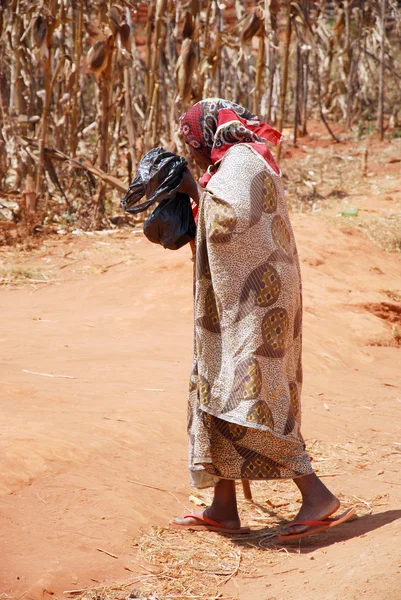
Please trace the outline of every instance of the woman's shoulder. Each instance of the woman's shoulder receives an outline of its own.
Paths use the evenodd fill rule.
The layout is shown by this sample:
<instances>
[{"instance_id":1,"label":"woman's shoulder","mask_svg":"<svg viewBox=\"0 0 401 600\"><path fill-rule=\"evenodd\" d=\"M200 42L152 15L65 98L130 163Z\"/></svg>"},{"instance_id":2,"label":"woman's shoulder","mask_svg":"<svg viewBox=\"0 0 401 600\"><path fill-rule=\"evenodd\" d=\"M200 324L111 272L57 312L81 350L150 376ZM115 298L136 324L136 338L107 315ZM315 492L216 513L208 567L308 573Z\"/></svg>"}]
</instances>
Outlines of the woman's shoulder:
<instances>
[{"instance_id":1,"label":"woman's shoulder","mask_svg":"<svg viewBox=\"0 0 401 600\"><path fill-rule=\"evenodd\" d=\"M232 177L236 178L239 175L253 177L264 170L267 174L280 178L280 174L275 172L264 157L250 145L246 144L236 144L228 149L220 163L218 169L212 179Z\"/></svg>"},{"instance_id":2,"label":"woman's shoulder","mask_svg":"<svg viewBox=\"0 0 401 600\"><path fill-rule=\"evenodd\" d=\"M237 144L233 144L226 152L221 162L221 165L224 161L228 161L234 157L241 157L242 160L253 162L257 158L253 150L250 145L243 143L239 143Z\"/></svg>"},{"instance_id":3,"label":"woman's shoulder","mask_svg":"<svg viewBox=\"0 0 401 600\"><path fill-rule=\"evenodd\" d=\"M216 172L207 184L206 189L213 194L217 194L221 197L230 190L239 192L249 188L253 179L262 171L267 170L264 161L260 160L251 149L243 144L238 144L231 147L225 154L219 165Z\"/></svg>"},{"instance_id":4,"label":"woman's shoulder","mask_svg":"<svg viewBox=\"0 0 401 600\"><path fill-rule=\"evenodd\" d=\"M220 163L216 174L224 172L225 173L230 172L234 173L239 172L243 173L244 171L257 172L264 168L262 161L260 161L255 152L246 144L236 144L227 150L223 158Z\"/></svg>"}]
</instances>

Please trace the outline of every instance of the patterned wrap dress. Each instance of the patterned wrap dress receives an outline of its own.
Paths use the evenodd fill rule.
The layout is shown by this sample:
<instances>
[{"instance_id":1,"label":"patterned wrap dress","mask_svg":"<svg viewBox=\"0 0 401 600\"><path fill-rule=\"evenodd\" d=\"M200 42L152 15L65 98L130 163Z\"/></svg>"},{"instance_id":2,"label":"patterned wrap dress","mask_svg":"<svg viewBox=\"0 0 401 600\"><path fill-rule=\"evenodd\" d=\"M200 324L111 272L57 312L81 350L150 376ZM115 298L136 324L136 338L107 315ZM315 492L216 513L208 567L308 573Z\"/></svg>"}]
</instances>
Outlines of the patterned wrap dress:
<instances>
[{"instance_id":1,"label":"patterned wrap dress","mask_svg":"<svg viewBox=\"0 0 401 600\"><path fill-rule=\"evenodd\" d=\"M219 478L252 480L299 477L314 472L300 431L301 417L300 401L302 384L302 298L300 268L281 177L250 144L234 144L225 152L218 169L210 179L200 200L196 243L194 307L195 332L194 357L190 381L188 411L189 465L192 485L201 488L214 485Z\"/></svg>"}]
</instances>

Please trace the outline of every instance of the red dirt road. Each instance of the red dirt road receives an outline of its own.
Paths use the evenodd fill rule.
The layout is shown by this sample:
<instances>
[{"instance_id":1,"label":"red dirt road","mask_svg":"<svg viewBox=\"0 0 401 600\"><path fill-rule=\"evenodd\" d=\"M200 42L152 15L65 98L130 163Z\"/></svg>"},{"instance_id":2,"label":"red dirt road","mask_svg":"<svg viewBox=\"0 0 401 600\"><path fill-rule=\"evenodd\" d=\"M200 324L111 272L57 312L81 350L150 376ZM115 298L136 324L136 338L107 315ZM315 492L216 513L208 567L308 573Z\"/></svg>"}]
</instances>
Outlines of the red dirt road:
<instances>
[{"instance_id":1,"label":"red dirt road","mask_svg":"<svg viewBox=\"0 0 401 600\"><path fill-rule=\"evenodd\" d=\"M184 512L190 491L186 466L186 397L192 345L192 268L188 248L173 254L147 243L141 236L121 232L111 235L48 241L40 250L19 259L19 267L40 269L59 282L0 289L1 331L0 379L2 404L0 446L0 598L65 598L63 591L127 579L136 566L131 541L154 524L165 525L171 516ZM300 552L293 554L278 568L266 563L266 577L255 580L240 575L229 583L224 597L270 600L357 600L400 600L401 596L401 417L401 348L397 348L391 324L365 308L367 304L389 303L398 307L385 290L401 290L401 260L376 248L362 233L330 225L322 217L298 214L293 217L303 272L305 312L304 335L305 384L303 398L303 431L308 444L317 441L338 453L336 477L329 474L324 463L315 465L334 492L361 498L373 507L373 513L305 544ZM25 372L69 376L73 378L49 377ZM1 253L3 262L13 255ZM160 487L172 494L143 485Z\"/></svg>"}]
</instances>

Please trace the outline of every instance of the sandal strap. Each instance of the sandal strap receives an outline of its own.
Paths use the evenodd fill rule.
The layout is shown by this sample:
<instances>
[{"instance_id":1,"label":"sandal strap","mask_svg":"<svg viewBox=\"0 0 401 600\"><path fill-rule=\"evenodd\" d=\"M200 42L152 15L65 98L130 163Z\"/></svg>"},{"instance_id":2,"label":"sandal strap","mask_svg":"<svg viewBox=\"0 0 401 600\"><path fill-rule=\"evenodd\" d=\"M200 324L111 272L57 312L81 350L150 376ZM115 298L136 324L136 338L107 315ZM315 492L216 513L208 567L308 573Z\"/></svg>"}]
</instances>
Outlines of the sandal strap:
<instances>
[{"instance_id":1,"label":"sandal strap","mask_svg":"<svg viewBox=\"0 0 401 600\"><path fill-rule=\"evenodd\" d=\"M203 522L212 526L224 529L229 529L229 528L218 522L211 519L204 515L200 515L188 514L190 515L186 515L182 518L186 519L187 518L191 518L199 520L201 522Z\"/></svg>"},{"instance_id":2,"label":"sandal strap","mask_svg":"<svg viewBox=\"0 0 401 600\"><path fill-rule=\"evenodd\" d=\"M329 524L336 520L337 519L327 519L323 520L300 520L293 523L288 524L288 527L294 527L303 525L304 526L324 526Z\"/></svg>"}]
</instances>

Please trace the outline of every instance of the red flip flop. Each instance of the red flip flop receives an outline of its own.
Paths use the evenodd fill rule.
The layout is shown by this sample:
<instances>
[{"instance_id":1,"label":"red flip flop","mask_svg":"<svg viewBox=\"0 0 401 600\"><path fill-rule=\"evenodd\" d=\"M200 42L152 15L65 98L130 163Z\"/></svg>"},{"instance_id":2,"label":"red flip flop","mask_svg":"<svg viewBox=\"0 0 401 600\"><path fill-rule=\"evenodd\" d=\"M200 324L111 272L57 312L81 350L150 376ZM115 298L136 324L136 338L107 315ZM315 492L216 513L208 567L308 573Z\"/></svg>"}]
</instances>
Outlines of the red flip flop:
<instances>
[{"instance_id":1,"label":"red flip flop","mask_svg":"<svg viewBox=\"0 0 401 600\"><path fill-rule=\"evenodd\" d=\"M345 522L355 515L356 511L355 506L347 510L339 516L332 518L328 518L320 521L318 520L299 520L288 525L289 530L293 527L302 525L309 527L305 531L294 534L279 534L277 538L279 542L293 541L316 534L339 525Z\"/></svg>"},{"instance_id":2,"label":"red flip flop","mask_svg":"<svg viewBox=\"0 0 401 600\"><path fill-rule=\"evenodd\" d=\"M245 534L251 532L249 527L234 528L230 528L225 526L220 523L209 518L203 514L199 515L189 514L191 515L185 515L182 519L196 519L200 523L195 525L190 523L186 524L177 524L174 520L169 523L170 527L176 529L198 530L199 531L203 530L215 532L219 532L231 534Z\"/></svg>"}]
</instances>

